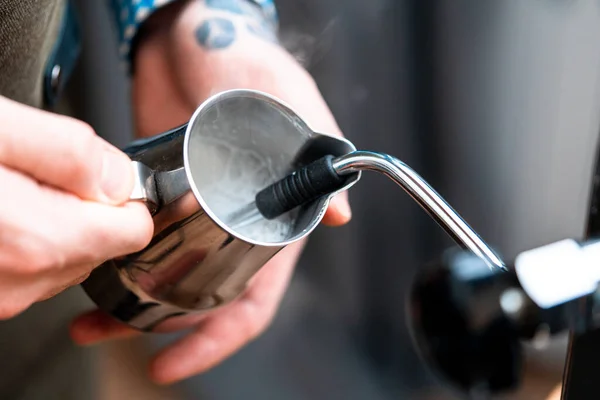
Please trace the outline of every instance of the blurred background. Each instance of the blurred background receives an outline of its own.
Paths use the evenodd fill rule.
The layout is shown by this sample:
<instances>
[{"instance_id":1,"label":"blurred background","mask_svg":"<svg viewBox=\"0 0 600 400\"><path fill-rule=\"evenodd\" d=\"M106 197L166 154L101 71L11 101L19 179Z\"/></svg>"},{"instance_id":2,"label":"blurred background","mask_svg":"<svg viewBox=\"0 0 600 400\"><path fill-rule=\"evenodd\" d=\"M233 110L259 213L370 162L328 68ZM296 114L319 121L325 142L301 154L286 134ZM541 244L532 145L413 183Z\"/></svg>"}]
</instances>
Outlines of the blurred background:
<instances>
[{"instance_id":1,"label":"blurred background","mask_svg":"<svg viewBox=\"0 0 600 400\"><path fill-rule=\"evenodd\" d=\"M360 149L389 152L407 163L428 180L503 257L512 258L520 251L567 237L583 237L600 117L600 2L595 1L549 0L545 1L413 0L277 0L283 42L314 76L346 136ZM106 346L102 350L105 374L100 389L106 398L241 399L455 399L455 394L430 372L415 352L406 323L406 294L415 272L454 244L406 194L383 177L368 174L349 192L354 215L350 225L337 229L320 228L313 234L275 321L264 335L214 370L168 390L155 388L144 379L146 357L173 337L158 336ZM71 95L77 98L75 114L90 123L100 134L121 147L130 140L132 130L128 84L118 64L116 40L104 3L78 0L85 35L83 56L70 85ZM560 382L567 340L560 336L544 350L529 349L524 387L502 399L545 399Z\"/></svg>"}]
</instances>

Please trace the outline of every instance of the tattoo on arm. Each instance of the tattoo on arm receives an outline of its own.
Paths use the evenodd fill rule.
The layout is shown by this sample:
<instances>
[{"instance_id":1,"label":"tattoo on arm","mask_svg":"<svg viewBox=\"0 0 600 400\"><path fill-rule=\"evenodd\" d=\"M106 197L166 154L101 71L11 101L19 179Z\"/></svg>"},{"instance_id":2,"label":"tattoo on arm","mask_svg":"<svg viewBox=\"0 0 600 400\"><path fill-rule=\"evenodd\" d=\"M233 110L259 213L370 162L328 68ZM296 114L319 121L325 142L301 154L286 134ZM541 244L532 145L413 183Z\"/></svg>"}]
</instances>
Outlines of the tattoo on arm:
<instances>
[{"instance_id":1,"label":"tattoo on arm","mask_svg":"<svg viewBox=\"0 0 600 400\"><path fill-rule=\"evenodd\" d=\"M196 39L201 46L207 49L224 49L230 46L235 42L238 33L237 31L241 26L234 23L233 18L243 16L243 27L252 34L264 40L274 43L278 42L275 29L261 12L259 8L247 0L204 0L205 5L208 9L221 12L223 16L218 16L210 17L204 20L195 31ZM227 14L232 14L229 18Z\"/></svg>"},{"instance_id":2,"label":"tattoo on arm","mask_svg":"<svg viewBox=\"0 0 600 400\"><path fill-rule=\"evenodd\" d=\"M197 41L204 47L210 49L222 49L230 46L234 42L236 37L235 26L231 20L223 18L211 18L202 22L195 32Z\"/></svg>"}]
</instances>

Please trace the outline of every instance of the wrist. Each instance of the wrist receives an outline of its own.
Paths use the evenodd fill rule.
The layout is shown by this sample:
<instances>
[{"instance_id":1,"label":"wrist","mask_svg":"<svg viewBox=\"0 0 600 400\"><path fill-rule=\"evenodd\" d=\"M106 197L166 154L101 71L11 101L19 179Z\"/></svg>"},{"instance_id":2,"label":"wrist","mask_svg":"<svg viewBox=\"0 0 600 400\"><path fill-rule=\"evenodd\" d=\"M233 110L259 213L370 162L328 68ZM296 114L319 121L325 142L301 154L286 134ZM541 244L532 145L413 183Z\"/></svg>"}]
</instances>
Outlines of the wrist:
<instances>
[{"instance_id":1,"label":"wrist","mask_svg":"<svg viewBox=\"0 0 600 400\"><path fill-rule=\"evenodd\" d=\"M277 27L261 13L259 8L253 5L250 0L209 0L199 1L187 0L178 2L171 7L166 7L155 15L145 26L136 47L135 64L148 66L159 63L169 64L169 73L175 77L177 81L197 87L198 80L202 80L202 86L211 84L215 79L214 75L228 76L227 80L232 81L231 77L238 77L237 81L242 85L243 76L268 76L295 69L304 75L309 76L290 54L277 41ZM240 6L232 11L224 9L224 4L233 8L232 4ZM263 31L255 29L261 24ZM218 23L228 23L224 28Z\"/></svg>"}]
</instances>

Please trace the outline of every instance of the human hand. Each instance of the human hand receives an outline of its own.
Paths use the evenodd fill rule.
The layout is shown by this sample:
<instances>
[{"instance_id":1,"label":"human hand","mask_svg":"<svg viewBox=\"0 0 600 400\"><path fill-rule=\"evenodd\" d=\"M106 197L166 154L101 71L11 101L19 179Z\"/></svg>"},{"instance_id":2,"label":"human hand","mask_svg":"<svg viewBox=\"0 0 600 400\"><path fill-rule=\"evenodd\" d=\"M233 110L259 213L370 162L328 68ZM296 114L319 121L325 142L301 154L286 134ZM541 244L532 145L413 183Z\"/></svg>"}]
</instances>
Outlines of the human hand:
<instances>
[{"instance_id":1,"label":"human hand","mask_svg":"<svg viewBox=\"0 0 600 400\"><path fill-rule=\"evenodd\" d=\"M185 1L159 15L136 51L133 81L133 96L138 136L148 136L156 134L188 121L194 111L209 96L225 90L242 88L259 90L270 94L286 102L316 130L325 133L341 135L340 130L312 78L285 50L276 44L265 29L258 29L265 24L245 0L219 1ZM231 304L207 314L187 316L181 327L194 323L196 327L191 333L158 354L151 363L150 376L158 383L171 383L205 371L222 361L258 335L268 326L277 309L304 244L300 242L287 247L262 268L252 280L246 292ZM78 318L72 326L72 336L77 343L86 344L139 334L100 311L94 311ZM343 225L351 219L350 210L345 193L335 197L322 223L332 226ZM212 4L227 5L235 10L213 9ZM252 31L247 28L249 24L254 27Z\"/></svg>"},{"instance_id":2,"label":"human hand","mask_svg":"<svg viewBox=\"0 0 600 400\"><path fill-rule=\"evenodd\" d=\"M0 320L16 316L35 303L49 298L69 287L82 282L95 267L107 259L139 250L147 244L152 234L152 219L142 204L124 204L133 190L133 170L128 157L97 136L89 126L80 121L38 110L0 97L0 180L4 189L0 198L0 312Z\"/></svg>"}]
</instances>

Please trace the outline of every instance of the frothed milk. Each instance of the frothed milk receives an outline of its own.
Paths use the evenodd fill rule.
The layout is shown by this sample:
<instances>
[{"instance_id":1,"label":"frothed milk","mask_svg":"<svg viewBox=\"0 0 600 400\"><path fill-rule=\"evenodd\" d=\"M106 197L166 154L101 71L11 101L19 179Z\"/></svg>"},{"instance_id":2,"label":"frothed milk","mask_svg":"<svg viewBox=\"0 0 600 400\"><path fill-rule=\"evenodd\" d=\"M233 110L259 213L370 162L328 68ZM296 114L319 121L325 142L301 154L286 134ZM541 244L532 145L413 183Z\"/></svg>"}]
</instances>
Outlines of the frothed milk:
<instances>
[{"instance_id":1,"label":"frothed milk","mask_svg":"<svg viewBox=\"0 0 600 400\"><path fill-rule=\"evenodd\" d=\"M201 195L210 209L220 220L231 228L232 216L238 211L254 201L254 198L259 191L282 177L276 171L281 170L272 158L262 157L253 150L240 148L219 138L214 131L212 135L205 135L196 142L194 146L190 148L190 157L201 157L203 170L193 172ZM288 239L291 233L296 213L290 212L274 220L268 220L261 217L257 218L258 209L252 223L247 223L236 226L235 231L240 235L256 241L271 243L280 242Z\"/></svg>"}]
</instances>

